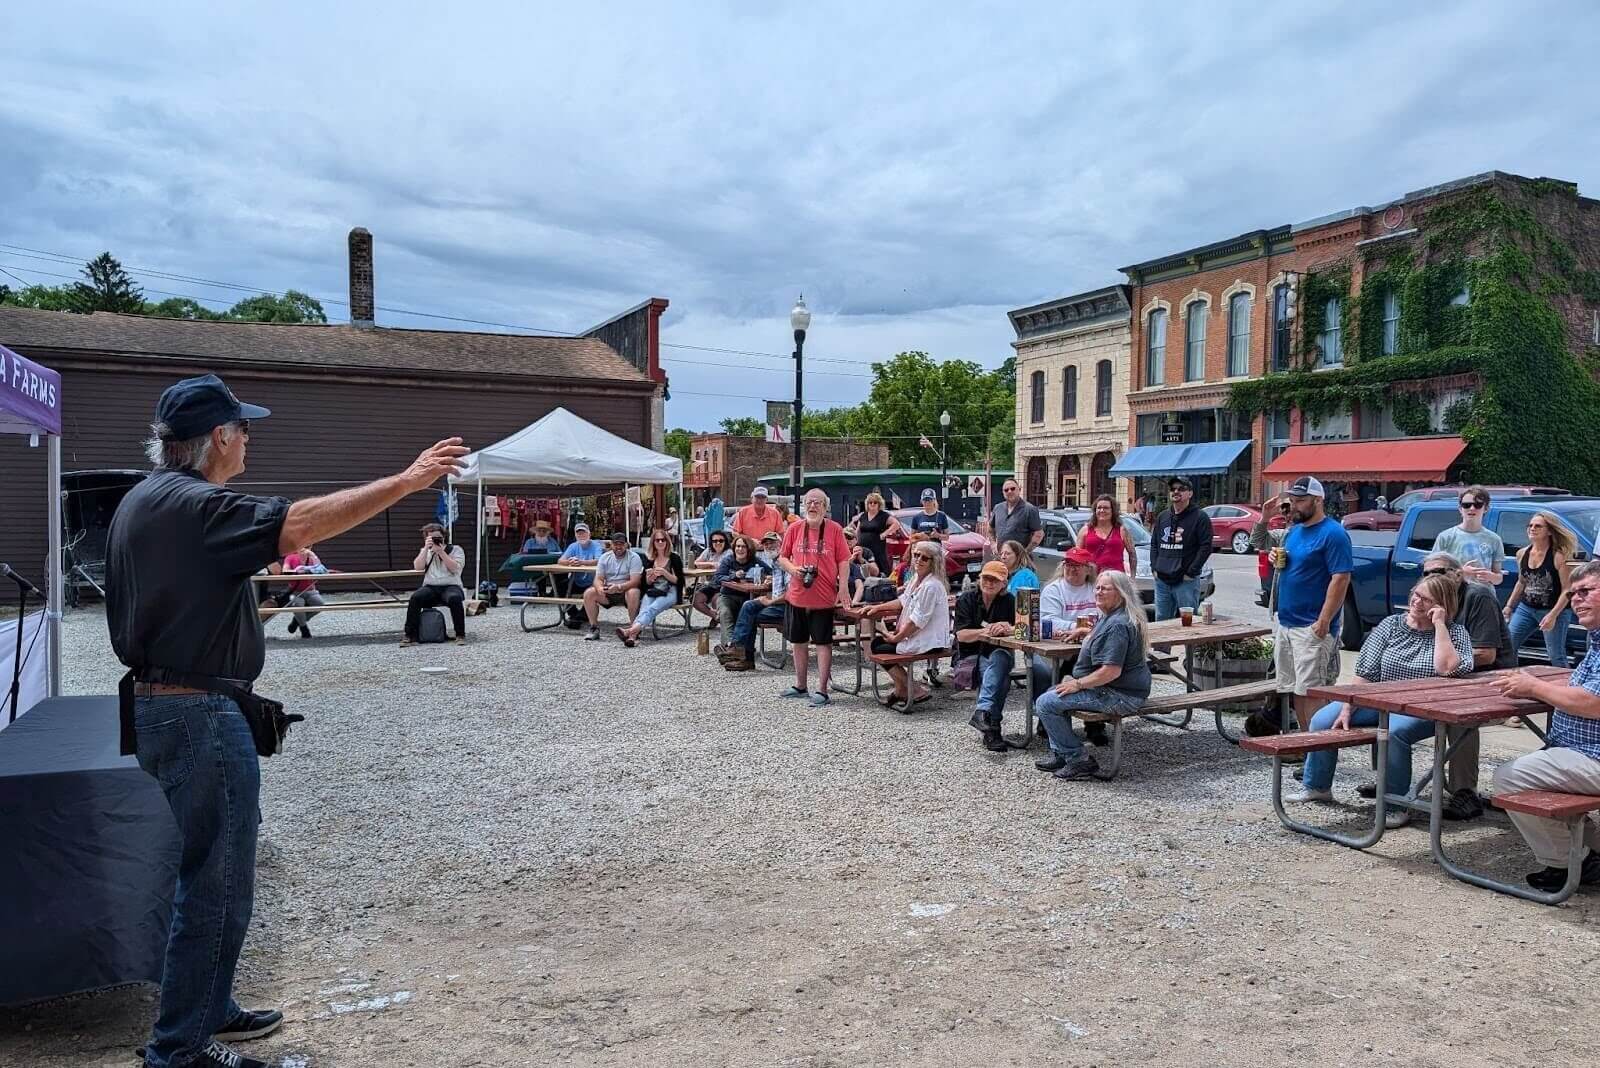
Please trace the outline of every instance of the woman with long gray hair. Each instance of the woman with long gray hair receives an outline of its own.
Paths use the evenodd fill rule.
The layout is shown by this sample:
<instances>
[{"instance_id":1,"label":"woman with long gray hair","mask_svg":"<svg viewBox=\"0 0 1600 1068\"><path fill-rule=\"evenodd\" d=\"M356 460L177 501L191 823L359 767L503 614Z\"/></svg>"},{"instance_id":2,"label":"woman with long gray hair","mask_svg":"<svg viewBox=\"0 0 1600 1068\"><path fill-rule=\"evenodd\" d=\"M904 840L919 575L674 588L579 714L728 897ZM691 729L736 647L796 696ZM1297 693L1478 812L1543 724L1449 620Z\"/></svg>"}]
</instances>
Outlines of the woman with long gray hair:
<instances>
[{"instance_id":1,"label":"woman with long gray hair","mask_svg":"<svg viewBox=\"0 0 1600 1068\"><path fill-rule=\"evenodd\" d=\"M1098 764L1071 728L1072 711L1130 713L1137 710L1149 696L1152 680L1148 662L1149 646L1145 613L1132 579L1125 571L1105 571L1098 575L1093 592L1101 616L1084 642L1071 675L1040 697L1034 709L1049 738L1050 757L1035 763L1037 768L1064 780L1086 779L1098 772Z\"/></svg>"}]
</instances>

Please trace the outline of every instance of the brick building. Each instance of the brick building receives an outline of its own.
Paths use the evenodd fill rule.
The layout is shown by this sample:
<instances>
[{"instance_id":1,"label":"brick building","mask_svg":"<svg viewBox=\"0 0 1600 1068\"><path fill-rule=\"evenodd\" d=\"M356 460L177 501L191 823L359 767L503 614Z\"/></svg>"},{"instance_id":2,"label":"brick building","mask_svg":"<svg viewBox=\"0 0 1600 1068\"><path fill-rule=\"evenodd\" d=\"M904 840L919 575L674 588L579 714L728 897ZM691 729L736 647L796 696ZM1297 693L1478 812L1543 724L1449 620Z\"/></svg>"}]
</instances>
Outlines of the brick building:
<instances>
[{"instance_id":1,"label":"brick building","mask_svg":"<svg viewBox=\"0 0 1600 1068\"><path fill-rule=\"evenodd\" d=\"M1488 188L1549 217L1591 269L1600 258L1600 204L1577 197L1572 185L1490 172L1413 192L1390 202L1248 233L1126 267L1133 309L1127 459L1147 464L1141 475L1156 476L1178 447L1212 443L1205 472L1195 479L1200 502L1258 501L1300 472L1350 484L1343 505L1363 504L1397 483L1445 480L1451 463L1431 463L1427 472L1409 468L1390 444L1321 450L1318 472L1291 458L1264 476L1262 471L1294 444L1382 442L1409 436L1451 436L1482 379L1468 359L1445 374L1389 383L1375 401L1308 417L1289 405L1248 416L1228 406L1235 386L1279 372L1329 371L1427 344L1405 335L1401 323L1419 314L1407 300L1466 309L1471 302L1465 267L1447 292L1385 290L1363 301L1366 278L1391 263L1427 263L1440 258L1427 222L1432 209ZM1556 297L1574 353L1600 341L1600 312L1578 292ZM1533 191L1548 187L1561 194L1536 203ZM1477 250L1470 243L1450 254L1470 260ZM1429 308L1430 321L1449 308Z\"/></svg>"},{"instance_id":2,"label":"brick building","mask_svg":"<svg viewBox=\"0 0 1600 1068\"><path fill-rule=\"evenodd\" d=\"M1025 497L1040 507L1085 507L1098 493L1113 493L1121 499L1131 495L1126 484L1118 488L1109 472L1127 444L1128 432L1130 313L1129 286L1115 285L1008 312L1015 334L1017 396L1015 470L1020 472Z\"/></svg>"},{"instance_id":3,"label":"brick building","mask_svg":"<svg viewBox=\"0 0 1600 1068\"><path fill-rule=\"evenodd\" d=\"M722 433L709 433L691 437L690 463L685 466L684 485L691 507L706 505L714 495L720 497L725 504L736 505L745 502L762 474L787 469L793 455L792 445L767 441L762 438ZM886 468L889 462L889 445L807 437L802 442L802 454L806 470L850 471Z\"/></svg>"}]
</instances>

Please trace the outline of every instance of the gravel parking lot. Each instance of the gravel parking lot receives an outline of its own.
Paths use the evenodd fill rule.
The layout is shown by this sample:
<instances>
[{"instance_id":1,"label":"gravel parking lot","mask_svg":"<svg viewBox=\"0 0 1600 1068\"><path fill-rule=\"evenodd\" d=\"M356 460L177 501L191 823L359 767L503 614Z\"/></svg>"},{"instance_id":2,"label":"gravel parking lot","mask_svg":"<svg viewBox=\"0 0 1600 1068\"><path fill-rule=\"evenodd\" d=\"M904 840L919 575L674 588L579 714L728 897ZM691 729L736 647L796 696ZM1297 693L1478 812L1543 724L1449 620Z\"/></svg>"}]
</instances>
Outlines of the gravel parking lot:
<instances>
[{"instance_id":1,"label":"gravel parking lot","mask_svg":"<svg viewBox=\"0 0 1600 1068\"><path fill-rule=\"evenodd\" d=\"M1430 862L1425 830L1397 830L1365 855L1282 831L1268 806L1268 764L1224 744L1201 718L1187 733L1145 723L1133 727L1123 776L1113 783L1060 783L1032 769L1035 753L987 754L966 724L971 696L940 697L910 717L846 696L824 711L777 699L781 673L726 674L684 640L585 643L565 629L526 636L505 607L472 621L469 645L396 648L399 612L325 614L308 642L272 623L263 689L309 715L285 755L265 762L260 889L239 985L245 1003L283 1006L288 1025L251 1049L318 1066L1064 1064L1581 1064L1600 1053L1586 986L1600 951L1600 894L1549 910L1453 882ZM0 1013L0 1064L61 1068L128 1063L153 1014L153 990L139 988ZM71 693L111 692L117 673L99 613L68 616L65 657ZM1451 848L1478 863L1521 876L1532 860L1501 818L1451 829ZM1365 769L1347 760L1336 789L1348 799Z\"/></svg>"}]
</instances>

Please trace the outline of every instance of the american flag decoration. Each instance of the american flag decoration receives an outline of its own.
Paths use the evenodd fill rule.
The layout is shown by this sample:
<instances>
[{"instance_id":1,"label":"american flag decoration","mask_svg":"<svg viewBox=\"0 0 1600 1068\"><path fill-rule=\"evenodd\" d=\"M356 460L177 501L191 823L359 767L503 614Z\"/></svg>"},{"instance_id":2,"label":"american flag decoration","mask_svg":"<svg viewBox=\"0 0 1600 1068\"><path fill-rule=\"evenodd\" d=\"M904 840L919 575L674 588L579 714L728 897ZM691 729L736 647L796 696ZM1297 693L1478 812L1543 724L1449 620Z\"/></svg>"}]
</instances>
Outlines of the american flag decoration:
<instances>
[{"instance_id":1,"label":"american flag decoration","mask_svg":"<svg viewBox=\"0 0 1600 1068\"><path fill-rule=\"evenodd\" d=\"M931 441L924 435L919 436L919 446L932 450L936 449Z\"/></svg>"}]
</instances>

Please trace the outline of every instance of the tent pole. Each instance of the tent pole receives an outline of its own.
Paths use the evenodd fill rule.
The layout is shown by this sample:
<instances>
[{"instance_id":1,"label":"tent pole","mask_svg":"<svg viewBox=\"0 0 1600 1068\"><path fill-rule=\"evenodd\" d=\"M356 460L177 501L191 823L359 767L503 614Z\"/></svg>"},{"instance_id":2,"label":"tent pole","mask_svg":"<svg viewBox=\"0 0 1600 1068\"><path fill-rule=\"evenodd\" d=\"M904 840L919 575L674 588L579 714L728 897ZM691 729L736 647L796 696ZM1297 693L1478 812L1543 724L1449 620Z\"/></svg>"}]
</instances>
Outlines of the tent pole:
<instances>
[{"instance_id":1,"label":"tent pole","mask_svg":"<svg viewBox=\"0 0 1600 1068\"><path fill-rule=\"evenodd\" d=\"M629 485L624 481L624 531L629 545L632 546L633 540L631 529L631 519L628 495Z\"/></svg>"},{"instance_id":2,"label":"tent pole","mask_svg":"<svg viewBox=\"0 0 1600 1068\"><path fill-rule=\"evenodd\" d=\"M484 503L482 473L482 465L480 462L478 478L476 536L475 540L478 544L475 554L475 579L472 596L476 597L481 585L482 554L486 543L486 529L484 521Z\"/></svg>"},{"instance_id":3,"label":"tent pole","mask_svg":"<svg viewBox=\"0 0 1600 1068\"><path fill-rule=\"evenodd\" d=\"M61 693L61 625L64 594L63 583L62 512L62 449L60 435L48 435L47 440L47 488L49 493L48 518L49 523L46 622L49 631L47 659L48 665L47 696L56 697ZM25 624L25 620L19 620L19 628Z\"/></svg>"}]
</instances>

